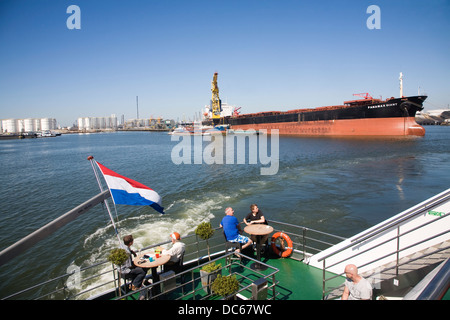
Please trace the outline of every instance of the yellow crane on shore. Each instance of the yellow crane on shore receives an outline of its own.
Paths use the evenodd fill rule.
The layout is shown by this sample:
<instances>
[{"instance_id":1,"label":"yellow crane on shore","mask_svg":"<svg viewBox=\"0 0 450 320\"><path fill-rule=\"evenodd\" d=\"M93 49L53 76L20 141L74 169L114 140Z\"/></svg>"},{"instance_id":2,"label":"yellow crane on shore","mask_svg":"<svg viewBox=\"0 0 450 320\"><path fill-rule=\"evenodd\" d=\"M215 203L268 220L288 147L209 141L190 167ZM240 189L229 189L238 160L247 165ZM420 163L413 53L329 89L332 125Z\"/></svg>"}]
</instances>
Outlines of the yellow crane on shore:
<instances>
[{"instance_id":1,"label":"yellow crane on shore","mask_svg":"<svg viewBox=\"0 0 450 320\"><path fill-rule=\"evenodd\" d=\"M211 87L212 95L211 104L212 118L214 126L218 124L220 121L220 113L222 110L221 105L221 101L219 98L219 89L217 83L218 72L215 72L213 78Z\"/></svg>"}]
</instances>

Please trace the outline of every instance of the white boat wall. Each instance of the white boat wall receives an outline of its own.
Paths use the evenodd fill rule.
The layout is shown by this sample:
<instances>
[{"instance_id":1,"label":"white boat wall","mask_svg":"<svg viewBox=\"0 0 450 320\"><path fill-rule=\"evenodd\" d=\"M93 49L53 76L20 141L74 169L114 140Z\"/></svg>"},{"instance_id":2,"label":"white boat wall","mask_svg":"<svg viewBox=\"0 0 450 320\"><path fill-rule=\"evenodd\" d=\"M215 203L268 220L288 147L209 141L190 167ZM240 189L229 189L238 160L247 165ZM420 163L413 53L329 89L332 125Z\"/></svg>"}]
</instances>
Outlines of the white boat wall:
<instances>
[{"instance_id":1,"label":"white boat wall","mask_svg":"<svg viewBox=\"0 0 450 320\"><path fill-rule=\"evenodd\" d=\"M310 257L309 264L318 268L322 269L325 261L326 270L338 274L343 273L346 264L352 263L358 266L361 273L368 272L375 269L434 246L450 241L450 220L444 218L448 217L450 210L450 189L447 190L420 203L362 232Z\"/></svg>"}]
</instances>

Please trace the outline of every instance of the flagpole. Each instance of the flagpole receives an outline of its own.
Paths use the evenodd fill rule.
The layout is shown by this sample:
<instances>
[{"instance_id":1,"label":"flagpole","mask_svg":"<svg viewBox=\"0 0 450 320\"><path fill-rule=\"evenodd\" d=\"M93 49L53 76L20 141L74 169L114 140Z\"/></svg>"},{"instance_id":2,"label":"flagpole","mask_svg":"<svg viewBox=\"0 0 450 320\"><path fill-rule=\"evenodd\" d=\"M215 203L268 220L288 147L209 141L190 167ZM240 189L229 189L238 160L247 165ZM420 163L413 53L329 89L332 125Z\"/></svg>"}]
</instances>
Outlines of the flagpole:
<instances>
[{"instance_id":1,"label":"flagpole","mask_svg":"<svg viewBox=\"0 0 450 320\"><path fill-rule=\"evenodd\" d=\"M121 244L121 240L119 234L119 233L114 222L108 203L105 198L104 204L105 203L109 216L113 226L114 230L119 242L119 244ZM104 191L101 183L98 174L97 170L95 169L94 162L95 161L93 156L88 156L87 160L89 160L93 169L95 175L100 189L102 193Z\"/></svg>"}]
</instances>

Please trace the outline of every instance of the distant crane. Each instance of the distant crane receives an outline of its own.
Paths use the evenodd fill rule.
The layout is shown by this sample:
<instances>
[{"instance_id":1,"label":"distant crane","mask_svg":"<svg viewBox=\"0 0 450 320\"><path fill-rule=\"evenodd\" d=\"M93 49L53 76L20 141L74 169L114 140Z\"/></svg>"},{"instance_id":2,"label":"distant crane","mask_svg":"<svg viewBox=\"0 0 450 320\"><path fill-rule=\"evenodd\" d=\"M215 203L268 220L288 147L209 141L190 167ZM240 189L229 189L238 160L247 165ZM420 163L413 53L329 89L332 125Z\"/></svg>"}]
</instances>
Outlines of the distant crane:
<instances>
[{"instance_id":1,"label":"distant crane","mask_svg":"<svg viewBox=\"0 0 450 320\"><path fill-rule=\"evenodd\" d=\"M364 98L365 99L373 99L371 95L368 93L356 93L358 94L353 94L353 96L359 96Z\"/></svg>"},{"instance_id":2,"label":"distant crane","mask_svg":"<svg viewBox=\"0 0 450 320\"><path fill-rule=\"evenodd\" d=\"M211 87L212 95L211 103L212 117L214 126L218 124L220 120L220 113L222 110L221 105L221 101L219 98L219 89L217 83L218 72L215 72L213 78Z\"/></svg>"}]
</instances>

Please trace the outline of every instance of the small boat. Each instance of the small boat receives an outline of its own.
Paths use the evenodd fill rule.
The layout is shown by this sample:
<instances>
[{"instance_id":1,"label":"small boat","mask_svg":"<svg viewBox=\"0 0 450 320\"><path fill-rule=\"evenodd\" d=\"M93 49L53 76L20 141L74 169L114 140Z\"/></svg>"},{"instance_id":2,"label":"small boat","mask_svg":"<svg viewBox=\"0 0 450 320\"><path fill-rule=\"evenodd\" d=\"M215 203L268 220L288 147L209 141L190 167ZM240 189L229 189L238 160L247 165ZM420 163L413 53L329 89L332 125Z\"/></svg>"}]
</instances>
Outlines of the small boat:
<instances>
[{"instance_id":1,"label":"small boat","mask_svg":"<svg viewBox=\"0 0 450 320\"><path fill-rule=\"evenodd\" d=\"M224 125L212 126L206 125L196 124L193 126L181 126L176 128L172 131L167 134L174 135L205 135L207 136L217 134L225 134L228 127L228 126Z\"/></svg>"},{"instance_id":2,"label":"small boat","mask_svg":"<svg viewBox=\"0 0 450 320\"><path fill-rule=\"evenodd\" d=\"M46 131L37 132L37 137L56 137L56 134L49 130L44 130Z\"/></svg>"},{"instance_id":3,"label":"small boat","mask_svg":"<svg viewBox=\"0 0 450 320\"><path fill-rule=\"evenodd\" d=\"M167 134L172 135L190 135L191 133L192 132L185 127L177 127L172 131Z\"/></svg>"}]
</instances>

